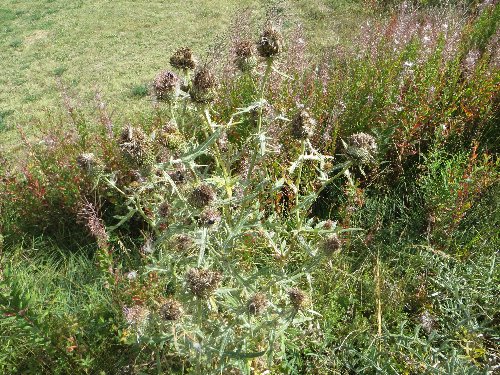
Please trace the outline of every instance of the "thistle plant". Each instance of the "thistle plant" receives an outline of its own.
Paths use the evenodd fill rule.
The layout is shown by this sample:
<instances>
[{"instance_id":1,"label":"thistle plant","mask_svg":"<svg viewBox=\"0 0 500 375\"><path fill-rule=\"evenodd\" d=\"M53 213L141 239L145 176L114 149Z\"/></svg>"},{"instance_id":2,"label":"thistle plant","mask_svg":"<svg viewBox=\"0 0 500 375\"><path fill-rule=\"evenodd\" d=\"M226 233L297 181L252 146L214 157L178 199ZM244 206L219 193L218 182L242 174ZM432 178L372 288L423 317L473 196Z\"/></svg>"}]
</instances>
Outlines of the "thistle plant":
<instances>
[{"instance_id":1,"label":"thistle plant","mask_svg":"<svg viewBox=\"0 0 500 375\"><path fill-rule=\"evenodd\" d=\"M318 124L313 114L302 106L295 109L296 115L290 120L283 117L279 120L291 139L273 138L274 148L268 141L277 116L263 116L263 108L271 105L266 103L267 86L275 59L282 50L282 37L275 28L267 25L256 48L265 59L265 69L251 103L234 111L225 122L208 106L217 95L217 77L205 64L195 71L189 93L195 105L176 106L175 100L167 103L170 117L149 134L137 126L125 126L117 143L128 168L139 169L140 178L128 183L115 179L123 171L109 171L100 182L121 197L126 209L108 228L109 232L119 234L120 229L133 219L141 225L144 241L140 254L142 264L133 283L141 283L141 275L157 275L163 286L145 286L144 306L149 314L141 314L141 325L133 324L132 313L140 307L128 307L126 319L136 331L133 342L139 345L151 345L158 362L157 368L160 373L162 350L173 342L177 353L188 358L196 373L217 373L235 366L248 372L262 358L268 367L285 354L276 346L290 326L315 319L314 302L309 296L313 288L313 273L322 262L341 247L336 234L343 232L334 225L316 225L309 209L322 189L341 174L331 176L326 164L334 158L315 149L310 140ZM230 135L251 116L258 116L253 129L236 143ZM270 202L275 202L287 187L293 195L288 211L274 210ZM157 78L159 89L177 89L177 80L168 82L173 76L161 73ZM275 161L280 147L291 147L290 155L296 160ZM243 43L238 56L243 59L254 58L253 46ZM181 63L181 55L178 60L171 60L172 65L187 70L191 65ZM181 120L188 115L194 121L177 127L177 119ZM174 137L183 141L181 147L172 147ZM263 259L258 268L252 258ZM155 155L165 148L165 156Z\"/></svg>"}]
</instances>

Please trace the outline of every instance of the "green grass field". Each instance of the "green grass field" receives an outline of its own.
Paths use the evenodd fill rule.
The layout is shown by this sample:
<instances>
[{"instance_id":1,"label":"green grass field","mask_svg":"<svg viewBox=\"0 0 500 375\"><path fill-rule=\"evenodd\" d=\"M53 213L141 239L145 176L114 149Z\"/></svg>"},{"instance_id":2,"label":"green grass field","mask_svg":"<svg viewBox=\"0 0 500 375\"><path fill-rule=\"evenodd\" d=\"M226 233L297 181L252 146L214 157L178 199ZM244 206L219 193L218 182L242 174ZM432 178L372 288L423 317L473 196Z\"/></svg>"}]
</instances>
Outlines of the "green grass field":
<instances>
[{"instance_id":1,"label":"green grass field","mask_svg":"<svg viewBox=\"0 0 500 375\"><path fill-rule=\"evenodd\" d=\"M203 56L211 45L217 44L229 28L238 11L247 8L251 9L255 23L261 22L269 3L264 1L137 1L132 3L125 1L33 1L25 2L5 0L0 3L0 87L0 129L42 118L62 107L60 82L85 106L92 106L95 92L99 90L106 101L112 102L112 109L125 119L136 110L147 107L150 102L137 100L144 92L144 88L152 79L157 71L168 66L168 57L178 47L188 45ZM319 47L335 45L346 39L352 31L350 27L356 17L363 17L372 12L357 2L345 2L295 1L288 4L277 2L277 6L286 9L290 24L303 22L312 45Z\"/></svg>"}]
</instances>

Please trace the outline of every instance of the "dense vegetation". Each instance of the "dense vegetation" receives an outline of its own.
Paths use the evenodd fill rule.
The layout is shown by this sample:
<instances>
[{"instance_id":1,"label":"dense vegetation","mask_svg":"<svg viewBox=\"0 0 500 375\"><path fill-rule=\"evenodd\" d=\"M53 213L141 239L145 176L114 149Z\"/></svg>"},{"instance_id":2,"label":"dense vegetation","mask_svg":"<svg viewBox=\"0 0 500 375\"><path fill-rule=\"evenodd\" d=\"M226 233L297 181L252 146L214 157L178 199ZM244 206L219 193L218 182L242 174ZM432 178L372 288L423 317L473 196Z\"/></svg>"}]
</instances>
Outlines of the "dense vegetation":
<instances>
[{"instance_id":1,"label":"dense vegetation","mask_svg":"<svg viewBox=\"0 0 500 375\"><path fill-rule=\"evenodd\" d=\"M82 109L61 84L65 114L51 113L28 129L19 126L22 163L6 153L0 155L0 372L8 374L351 374L488 374L500 369L498 275L496 258L500 244L499 231L500 5L489 1L445 8L398 6L382 20L364 26L350 44L317 54L307 53L302 29L283 22L283 12L273 7L257 30L248 12L240 13L223 44L204 57L181 45L158 73L152 72L149 86L133 89L137 101L149 97L151 105L128 117L111 112L100 94L94 115Z\"/></svg>"}]
</instances>

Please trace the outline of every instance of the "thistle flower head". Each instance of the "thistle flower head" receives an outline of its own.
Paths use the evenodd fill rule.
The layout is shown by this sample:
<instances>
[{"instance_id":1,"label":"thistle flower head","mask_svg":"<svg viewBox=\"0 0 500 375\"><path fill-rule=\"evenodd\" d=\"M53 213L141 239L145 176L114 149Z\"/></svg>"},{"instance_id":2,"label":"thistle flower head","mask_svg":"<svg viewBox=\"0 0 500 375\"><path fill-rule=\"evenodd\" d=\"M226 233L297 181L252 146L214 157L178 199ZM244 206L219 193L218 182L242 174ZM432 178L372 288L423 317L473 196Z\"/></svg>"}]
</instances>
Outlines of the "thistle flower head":
<instances>
[{"instance_id":1,"label":"thistle flower head","mask_svg":"<svg viewBox=\"0 0 500 375\"><path fill-rule=\"evenodd\" d=\"M206 184L201 184L192 191L190 197L190 201L192 205L198 208L204 207L212 203L216 199L216 194L212 187Z\"/></svg>"},{"instance_id":2,"label":"thistle flower head","mask_svg":"<svg viewBox=\"0 0 500 375\"><path fill-rule=\"evenodd\" d=\"M271 58L277 55L282 51L283 47L283 38L280 32L269 22L265 27L257 43L257 50L260 56L266 58Z\"/></svg>"},{"instance_id":3,"label":"thistle flower head","mask_svg":"<svg viewBox=\"0 0 500 375\"><path fill-rule=\"evenodd\" d=\"M170 150L179 150L184 145L185 141L183 137L176 124L172 122L170 122L163 126L157 135L157 139L160 145Z\"/></svg>"},{"instance_id":4,"label":"thistle flower head","mask_svg":"<svg viewBox=\"0 0 500 375\"><path fill-rule=\"evenodd\" d=\"M235 64L240 71L245 72L250 71L255 68L257 64L257 60L255 56L255 46L251 41L247 40L241 40L236 43L235 48L235 54L236 56L234 60Z\"/></svg>"},{"instance_id":5,"label":"thistle flower head","mask_svg":"<svg viewBox=\"0 0 500 375\"><path fill-rule=\"evenodd\" d=\"M183 314L182 304L178 301L173 299L169 299L165 301L160 308L159 312L162 319L169 321L174 321L179 319Z\"/></svg>"},{"instance_id":6,"label":"thistle flower head","mask_svg":"<svg viewBox=\"0 0 500 375\"><path fill-rule=\"evenodd\" d=\"M178 76L174 73L166 70L159 73L155 78L153 82L153 87L154 93L157 99L160 100L170 101L174 100L178 97L180 90L181 81Z\"/></svg>"},{"instance_id":7,"label":"thistle flower head","mask_svg":"<svg viewBox=\"0 0 500 375\"><path fill-rule=\"evenodd\" d=\"M129 125L123 128L119 140L119 146L126 159L134 164L140 166L154 164L154 157L151 143L150 143L142 130L138 128L135 128Z\"/></svg>"},{"instance_id":8,"label":"thistle flower head","mask_svg":"<svg viewBox=\"0 0 500 375\"><path fill-rule=\"evenodd\" d=\"M78 156L76 160L77 164L85 173L89 174L93 174L102 170L102 166L100 162L95 156L93 153L83 153Z\"/></svg>"},{"instance_id":9,"label":"thistle flower head","mask_svg":"<svg viewBox=\"0 0 500 375\"><path fill-rule=\"evenodd\" d=\"M341 241L337 235L338 234L331 234L331 235L327 237L324 241L323 246L323 251L325 255L329 256L333 254L337 251L341 249L342 244Z\"/></svg>"},{"instance_id":10,"label":"thistle flower head","mask_svg":"<svg viewBox=\"0 0 500 375\"><path fill-rule=\"evenodd\" d=\"M189 93L193 101L199 103L208 103L212 101L215 97L215 90L217 85L217 81L215 76L213 72L207 66L203 66L198 69L195 74L193 80L192 86Z\"/></svg>"},{"instance_id":11,"label":"thistle flower head","mask_svg":"<svg viewBox=\"0 0 500 375\"><path fill-rule=\"evenodd\" d=\"M179 234L175 236L174 236L171 241L171 245L174 249L182 252L186 252L191 249L194 245L194 242L192 238L185 234Z\"/></svg>"},{"instance_id":12,"label":"thistle flower head","mask_svg":"<svg viewBox=\"0 0 500 375\"><path fill-rule=\"evenodd\" d=\"M296 114L292 121L291 126L291 132L293 137L298 140L302 140L310 138L314 134L314 130L316 126L316 119L312 118L308 111L303 109Z\"/></svg>"},{"instance_id":13,"label":"thistle flower head","mask_svg":"<svg viewBox=\"0 0 500 375\"><path fill-rule=\"evenodd\" d=\"M184 166L178 166L174 171L168 172L169 177L177 184L181 184L185 183L188 177L186 169Z\"/></svg>"},{"instance_id":14,"label":"thistle flower head","mask_svg":"<svg viewBox=\"0 0 500 375\"><path fill-rule=\"evenodd\" d=\"M188 271L186 277L187 285L189 289L195 296L205 298L212 294L216 290L222 279L222 276L219 272L205 269L199 269L193 268Z\"/></svg>"},{"instance_id":15,"label":"thistle flower head","mask_svg":"<svg viewBox=\"0 0 500 375\"><path fill-rule=\"evenodd\" d=\"M247 306L249 313L253 315L259 315L263 313L267 307L269 303L266 297L263 293L255 293L249 300Z\"/></svg>"},{"instance_id":16,"label":"thistle flower head","mask_svg":"<svg viewBox=\"0 0 500 375\"><path fill-rule=\"evenodd\" d=\"M435 317L429 313L430 312L426 310L421 313L419 317L420 323L424 331L428 334L430 334L435 328Z\"/></svg>"},{"instance_id":17,"label":"thistle flower head","mask_svg":"<svg viewBox=\"0 0 500 375\"><path fill-rule=\"evenodd\" d=\"M165 219L166 218L170 215L171 209L170 203L166 200L162 202L158 208L158 214L161 218Z\"/></svg>"},{"instance_id":18,"label":"thistle flower head","mask_svg":"<svg viewBox=\"0 0 500 375\"><path fill-rule=\"evenodd\" d=\"M150 314L150 311L145 307L138 305L130 307L123 307L123 313L125 320L127 324L136 328L140 327L145 325Z\"/></svg>"},{"instance_id":19,"label":"thistle flower head","mask_svg":"<svg viewBox=\"0 0 500 375\"><path fill-rule=\"evenodd\" d=\"M175 68L183 70L194 70L197 64L197 61L193 54L193 52L190 48L186 47L181 47L171 56L170 60L170 64Z\"/></svg>"},{"instance_id":20,"label":"thistle flower head","mask_svg":"<svg viewBox=\"0 0 500 375\"><path fill-rule=\"evenodd\" d=\"M355 133L348 138L346 143L344 143L347 155L355 162L362 164L368 164L374 161L377 151L377 145L376 141L374 137L368 134L364 133Z\"/></svg>"},{"instance_id":21,"label":"thistle flower head","mask_svg":"<svg viewBox=\"0 0 500 375\"><path fill-rule=\"evenodd\" d=\"M220 212L217 209L209 207L202 211L200 215L199 220L200 225L207 227L210 227L216 225L220 222L221 218Z\"/></svg>"},{"instance_id":22,"label":"thistle flower head","mask_svg":"<svg viewBox=\"0 0 500 375\"><path fill-rule=\"evenodd\" d=\"M305 304L307 300L307 296L306 293L301 290L297 288L292 288L287 291L290 302L294 308L298 310L299 309Z\"/></svg>"}]
</instances>

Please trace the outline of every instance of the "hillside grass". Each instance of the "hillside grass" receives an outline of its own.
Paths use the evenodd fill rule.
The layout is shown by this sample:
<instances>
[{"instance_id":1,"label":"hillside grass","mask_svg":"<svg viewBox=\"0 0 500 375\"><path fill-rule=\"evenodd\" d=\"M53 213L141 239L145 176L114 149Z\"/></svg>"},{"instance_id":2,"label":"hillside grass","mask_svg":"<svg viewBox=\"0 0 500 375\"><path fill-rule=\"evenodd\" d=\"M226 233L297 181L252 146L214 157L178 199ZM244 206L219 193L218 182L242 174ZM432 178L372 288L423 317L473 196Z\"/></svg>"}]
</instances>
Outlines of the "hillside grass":
<instances>
[{"instance_id":1,"label":"hillside grass","mask_svg":"<svg viewBox=\"0 0 500 375\"><path fill-rule=\"evenodd\" d=\"M207 56L210 48L226 38L231 23L242 9L250 9L253 22L257 25L271 6L287 15L287 28L296 23L303 23L310 43L318 48L344 43L352 32L352 25L375 11L359 1L315 1L271 2L251 0L237 1L130 1L79 1L69 2L61 0L23 2L10 0L0 2L0 87L0 129L3 145L17 143L16 133L6 131L22 124L29 130L30 124L60 111L64 88L91 112L94 107L94 96L98 91L113 104L111 110L124 119L150 106L150 99L137 100L147 96L147 86L156 72L167 64L169 55L178 47L188 45L202 56Z\"/></svg>"}]
</instances>

